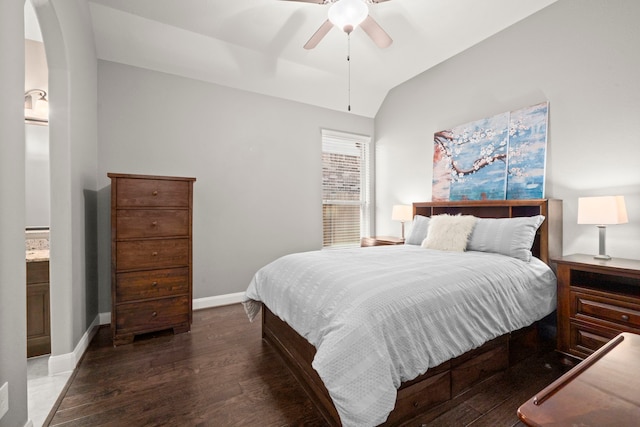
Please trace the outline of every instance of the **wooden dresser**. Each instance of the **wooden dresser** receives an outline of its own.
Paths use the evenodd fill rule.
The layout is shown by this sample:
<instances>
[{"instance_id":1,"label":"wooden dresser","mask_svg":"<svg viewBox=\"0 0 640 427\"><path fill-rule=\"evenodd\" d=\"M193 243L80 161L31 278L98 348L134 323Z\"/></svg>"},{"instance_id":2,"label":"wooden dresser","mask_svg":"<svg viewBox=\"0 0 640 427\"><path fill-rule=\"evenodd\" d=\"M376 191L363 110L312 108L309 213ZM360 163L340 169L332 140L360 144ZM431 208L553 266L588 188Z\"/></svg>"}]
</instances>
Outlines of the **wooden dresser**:
<instances>
[{"instance_id":1,"label":"wooden dresser","mask_svg":"<svg viewBox=\"0 0 640 427\"><path fill-rule=\"evenodd\" d=\"M591 255L574 254L554 259L557 264L558 288L558 351L571 358L584 359L604 345L611 339L623 332L640 333L640 260L616 258L605 261L596 259Z\"/></svg>"},{"instance_id":2,"label":"wooden dresser","mask_svg":"<svg viewBox=\"0 0 640 427\"><path fill-rule=\"evenodd\" d=\"M132 342L135 335L172 328L174 333L189 332L192 319L192 207L194 178L169 177L108 173L111 180L111 242L112 298L111 325L114 346Z\"/></svg>"}]
</instances>

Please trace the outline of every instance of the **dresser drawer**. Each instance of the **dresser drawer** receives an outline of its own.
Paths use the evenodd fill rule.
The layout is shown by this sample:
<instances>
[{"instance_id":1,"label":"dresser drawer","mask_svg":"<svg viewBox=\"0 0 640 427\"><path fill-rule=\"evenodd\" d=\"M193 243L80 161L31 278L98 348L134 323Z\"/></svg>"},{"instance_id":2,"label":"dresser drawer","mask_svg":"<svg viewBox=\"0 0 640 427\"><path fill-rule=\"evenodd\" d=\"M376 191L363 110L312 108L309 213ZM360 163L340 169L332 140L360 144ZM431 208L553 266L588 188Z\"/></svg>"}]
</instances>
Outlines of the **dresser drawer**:
<instances>
[{"instance_id":1,"label":"dresser drawer","mask_svg":"<svg viewBox=\"0 0 640 427\"><path fill-rule=\"evenodd\" d=\"M118 207L188 207L190 198L190 182L186 181L178 181L146 179L125 178L121 178L117 180L116 197L116 202Z\"/></svg>"},{"instance_id":2,"label":"dresser drawer","mask_svg":"<svg viewBox=\"0 0 640 427\"><path fill-rule=\"evenodd\" d=\"M189 298L185 296L177 297L131 303L120 304L116 306L116 332L122 334L134 333L142 331L148 331L165 329L181 324L189 324L190 303Z\"/></svg>"},{"instance_id":3,"label":"dresser drawer","mask_svg":"<svg viewBox=\"0 0 640 427\"><path fill-rule=\"evenodd\" d=\"M116 222L118 239L157 237L184 236L189 236L189 211L185 209L180 210L172 209L125 209L119 210Z\"/></svg>"},{"instance_id":4,"label":"dresser drawer","mask_svg":"<svg viewBox=\"0 0 640 427\"><path fill-rule=\"evenodd\" d=\"M577 319L581 319L589 321L596 321L600 320L613 323L622 327L640 329L640 305L635 303L602 296L576 291L571 292L571 316Z\"/></svg>"},{"instance_id":5,"label":"dresser drawer","mask_svg":"<svg viewBox=\"0 0 640 427\"><path fill-rule=\"evenodd\" d=\"M126 302L143 299L150 299L171 296L189 294L189 269L186 267L169 269L120 273L116 274L116 298L118 302Z\"/></svg>"},{"instance_id":6,"label":"dresser drawer","mask_svg":"<svg viewBox=\"0 0 640 427\"><path fill-rule=\"evenodd\" d=\"M117 271L138 269L189 266L190 243L189 239L158 239L156 240L140 240L133 241L117 242L116 247L117 256L116 267Z\"/></svg>"}]
</instances>

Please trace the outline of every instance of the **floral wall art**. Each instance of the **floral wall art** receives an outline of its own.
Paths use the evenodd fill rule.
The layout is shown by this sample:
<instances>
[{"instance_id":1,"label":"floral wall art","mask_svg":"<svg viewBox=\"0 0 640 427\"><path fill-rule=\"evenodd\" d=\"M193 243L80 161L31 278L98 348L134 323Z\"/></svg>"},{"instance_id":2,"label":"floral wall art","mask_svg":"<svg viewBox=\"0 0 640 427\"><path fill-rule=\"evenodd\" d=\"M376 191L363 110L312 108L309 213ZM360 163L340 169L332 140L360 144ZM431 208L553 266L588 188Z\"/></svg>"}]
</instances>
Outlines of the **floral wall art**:
<instances>
[{"instance_id":1,"label":"floral wall art","mask_svg":"<svg viewBox=\"0 0 640 427\"><path fill-rule=\"evenodd\" d=\"M432 200L436 201L457 200L479 200L532 199L544 197L544 181L546 154L548 111L548 102L497 115L434 133L433 180Z\"/></svg>"}]
</instances>

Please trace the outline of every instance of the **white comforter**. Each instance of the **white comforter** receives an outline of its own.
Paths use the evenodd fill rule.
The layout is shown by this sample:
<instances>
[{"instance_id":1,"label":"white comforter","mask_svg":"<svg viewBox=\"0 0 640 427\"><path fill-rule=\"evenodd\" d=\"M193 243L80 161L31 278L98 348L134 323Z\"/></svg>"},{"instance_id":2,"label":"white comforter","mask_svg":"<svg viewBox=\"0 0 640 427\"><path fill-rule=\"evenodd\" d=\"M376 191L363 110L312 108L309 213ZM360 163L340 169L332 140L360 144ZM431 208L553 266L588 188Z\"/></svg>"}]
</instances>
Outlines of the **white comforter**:
<instances>
[{"instance_id":1,"label":"white comforter","mask_svg":"<svg viewBox=\"0 0 640 427\"><path fill-rule=\"evenodd\" d=\"M384 422L394 406L397 389L401 382L415 378L427 370L501 335L528 325L552 312L556 302L556 277L545 264L534 258L529 263L501 255L479 252L456 253L424 249L417 246L405 245L308 252L285 256L258 270L247 289L244 305L252 321L263 302L278 316L317 348L313 364L331 396L344 426L373 426Z\"/></svg>"}]
</instances>

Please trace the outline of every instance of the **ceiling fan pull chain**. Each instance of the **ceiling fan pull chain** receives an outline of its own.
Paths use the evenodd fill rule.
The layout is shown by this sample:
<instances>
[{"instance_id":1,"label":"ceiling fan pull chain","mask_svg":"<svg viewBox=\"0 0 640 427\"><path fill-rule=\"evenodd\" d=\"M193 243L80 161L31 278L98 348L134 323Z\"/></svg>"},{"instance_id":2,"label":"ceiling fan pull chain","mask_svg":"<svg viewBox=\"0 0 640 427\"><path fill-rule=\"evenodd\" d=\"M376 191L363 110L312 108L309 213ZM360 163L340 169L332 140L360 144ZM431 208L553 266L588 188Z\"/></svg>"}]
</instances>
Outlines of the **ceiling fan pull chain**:
<instances>
[{"instance_id":1,"label":"ceiling fan pull chain","mask_svg":"<svg viewBox=\"0 0 640 427\"><path fill-rule=\"evenodd\" d=\"M348 38L348 53L347 57L348 67L348 111L351 111L350 97L351 95L351 72L350 51L350 33L347 34Z\"/></svg>"}]
</instances>

